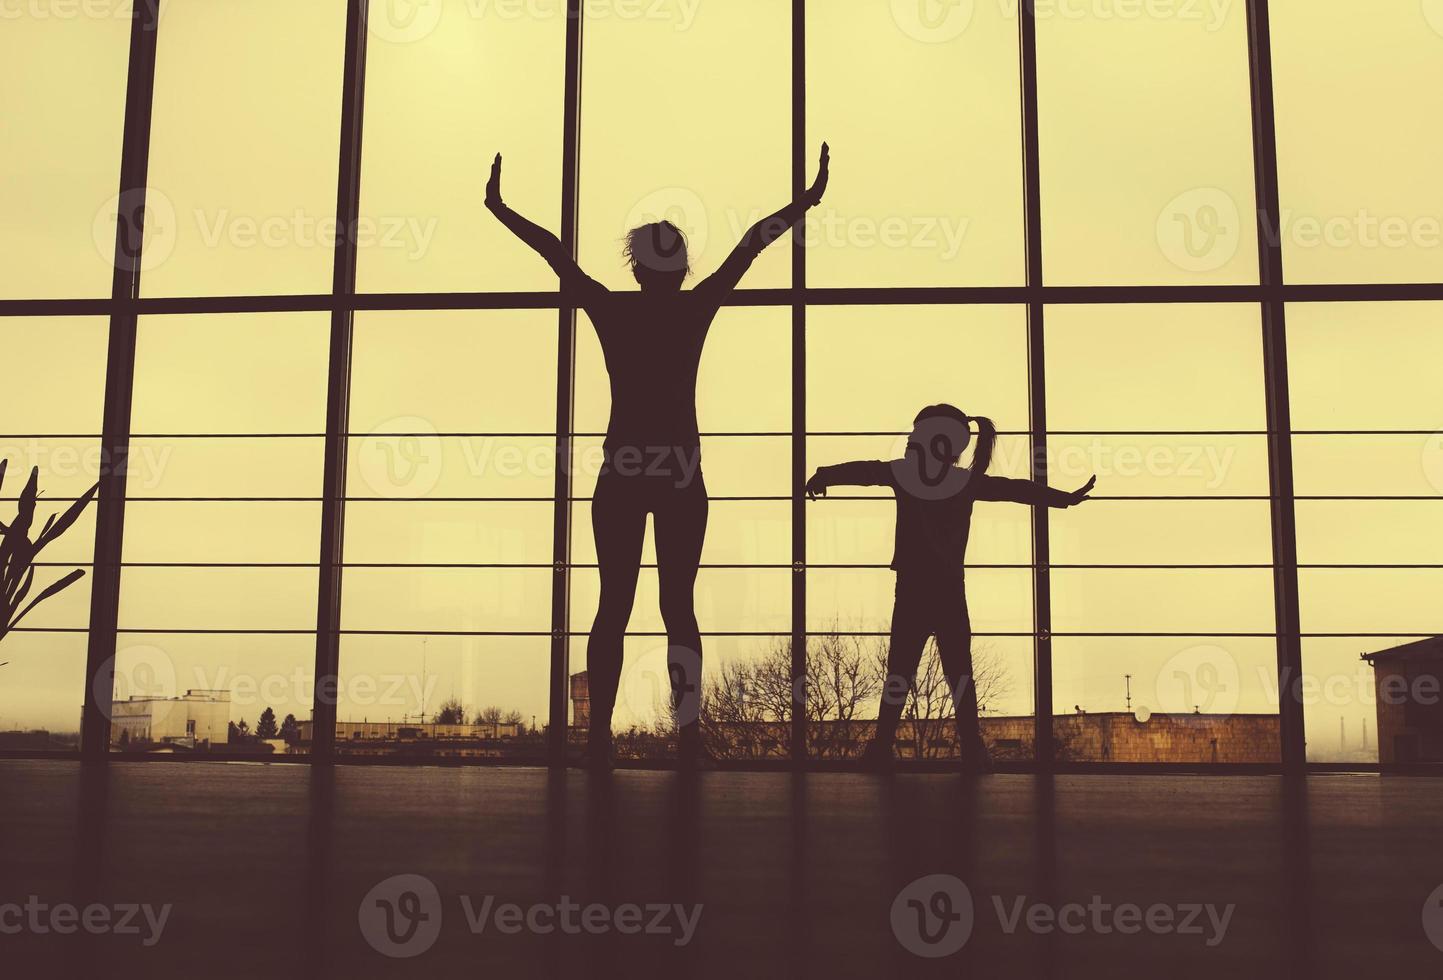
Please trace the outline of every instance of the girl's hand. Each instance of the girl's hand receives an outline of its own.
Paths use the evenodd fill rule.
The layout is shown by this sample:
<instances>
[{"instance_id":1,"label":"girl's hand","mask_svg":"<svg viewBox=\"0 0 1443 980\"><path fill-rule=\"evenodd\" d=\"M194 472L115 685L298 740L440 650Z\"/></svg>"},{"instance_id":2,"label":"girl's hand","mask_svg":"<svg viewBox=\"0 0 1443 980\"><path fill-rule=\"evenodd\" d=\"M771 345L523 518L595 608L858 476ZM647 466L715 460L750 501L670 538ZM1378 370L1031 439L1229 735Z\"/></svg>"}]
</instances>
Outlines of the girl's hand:
<instances>
[{"instance_id":1,"label":"girl's hand","mask_svg":"<svg viewBox=\"0 0 1443 980\"><path fill-rule=\"evenodd\" d=\"M827 143L823 142L820 153L818 173L813 183L806 192L804 199L808 207L816 206L820 202L827 185L829 176L829 148Z\"/></svg>"},{"instance_id":2,"label":"girl's hand","mask_svg":"<svg viewBox=\"0 0 1443 980\"><path fill-rule=\"evenodd\" d=\"M825 497L827 493L827 485L821 481L820 474L816 472L807 482L804 489L809 499L816 499L819 497Z\"/></svg>"},{"instance_id":3,"label":"girl's hand","mask_svg":"<svg viewBox=\"0 0 1443 980\"><path fill-rule=\"evenodd\" d=\"M1094 474L1084 486L1073 492L1068 495L1069 499L1066 505L1068 507L1075 506L1088 499L1095 486L1097 478Z\"/></svg>"},{"instance_id":4,"label":"girl's hand","mask_svg":"<svg viewBox=\"0 0 1443 980\"><path fill-rule=\"evenodd\" d=\"M492 165L490 175L485 190L485 203L488 208L494 208L500 206L502 202L500 186L502 161L501 154L497 152Z\"/></svg>"}]
</instances>

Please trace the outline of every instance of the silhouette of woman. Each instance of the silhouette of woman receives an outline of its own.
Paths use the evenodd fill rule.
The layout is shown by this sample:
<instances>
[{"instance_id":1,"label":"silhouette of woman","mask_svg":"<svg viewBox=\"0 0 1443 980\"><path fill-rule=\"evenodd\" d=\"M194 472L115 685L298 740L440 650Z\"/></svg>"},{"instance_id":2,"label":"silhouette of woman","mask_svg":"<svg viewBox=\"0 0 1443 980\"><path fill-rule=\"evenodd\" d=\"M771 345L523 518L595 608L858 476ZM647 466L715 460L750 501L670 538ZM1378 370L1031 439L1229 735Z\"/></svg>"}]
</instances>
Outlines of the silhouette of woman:
<instances>
[{"instance_id":1,"label":"silhouette of woman","mask_svg":"<svg viewBox=\"0 0 1443 980\"><path fill-rule=\"evenodd\" d=\"M686 292L681 287L690 270L685 236L666 220L641 226L628 233L624 250L640 291L611 291L584 273L556 236L519 215L501 201L501 154L496 155L486 188L485 205L513 233L551 265L569 302L586 312L598 334L609 376L612 405L598 481L592 503L592 521L601 579L600 602L587 647L591 708L587 763L594 768L611 767L611 719L622 669L624 633L632 610L648 514L654 519L661 611L668 637L668 667L679 728L679 754L682 764L694 764L702 754L698 722L702 649L692 596L708 517L708 498L702 474L695 392L700 357L711 321L758 254L819 203L828 181L828 147L823 143L816 180L801 198L754 224L716 271Z\"/></svg>"},{"instance_id":2,"label":"silhouette of woman","mask_svg":"<svg viewBox=\"0 0 1443 980\"><path fill-rule=\"evenodd\" d=\"M1027 481L986 475L996 442L996 427L987 417L974 417L978 432L971 468L956 466L971 437L968 416L950 404L929 405L916 416L903 458L890 461L860 461L819 468L804 488L811 499L824 496L832 486L888 486L894 491L898 511L892 568L896 573L896 592L886 677L875 736L863 758L879 768L891 764L896 729L928 638L935 635L943 669L954 704L958 743L964 767L990 772L991 761L980 731L971 652L971 629L965 594L964 562L974 501L1007 501L1058 508L1071 507L1087 499L1096 482L1095 476L1077 491L1066 492Z\"/></svg>"}]
</instances>

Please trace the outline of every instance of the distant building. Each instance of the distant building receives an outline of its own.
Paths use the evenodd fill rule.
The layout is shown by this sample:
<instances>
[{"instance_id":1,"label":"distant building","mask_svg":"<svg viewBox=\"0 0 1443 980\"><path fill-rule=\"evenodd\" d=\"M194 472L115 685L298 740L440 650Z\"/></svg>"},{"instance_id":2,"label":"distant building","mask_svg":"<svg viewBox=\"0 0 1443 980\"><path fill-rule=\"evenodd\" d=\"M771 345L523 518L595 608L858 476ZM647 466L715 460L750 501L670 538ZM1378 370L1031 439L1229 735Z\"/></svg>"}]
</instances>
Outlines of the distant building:
<instances>
[{"instance_id":1,"label":"distant building","mask_svg":"<svg viewBox=\"0 0 1443 980\"><path fill-rule=\"evenodd\" d=\"M1123 712L1055 714L1053 726L1057 758L1069 761L1196 764L1277 763L1281 762L1279 717L1275 714L1152 714L1146 717ZM783 722L709 722L703 717L704 736L713 752L724 758L784 758L790 754L790 725ZM942 759L958 753L952 718L903 719L895 735L901 758ZM847 759L858 754L875 731L875 720L815 720L808 725L808 743L815 756ZM995 759L1026 759L1034 756L1035 719L1029 716L985 716L980 719L982 735ZM571 742L581 741L590 716L588 674L584 671L571 675L572 721ZM670 751L654 745L637 745L640 755ZM617 751L629 751L621 738Z\"/></svg>"},{"instance_id":2,"label":"distant building","mask_svg":"<svg viewBox=\"0 0 1443 980\"><path fill-rule=\"evenodd\" d=\"M570 694L573 715L572 724L575 728L589 728L590 720L589 674L586 670L570 675Z\"/></svg>"},{"instance_id":3,"label":"distant building","mask_svg":"<svg viewBox=\"0 0 1443 980\"><path fill-rule=\"evenodd\" d=\"M139 696L111 703L111 746L142 744L179 745L191 747L227 744L231 705L229 690L188 690L184 696L173 698Z\"/></svg>"},{"instance_id":4,"label":"distant building","mask_svg":"<svg viewBox=\"0 0 1443 980\"><path fill-rule=\"evenodd\" d=\"M1381 764L1443 762L1443 674L1443 636L1436 636L1361 656L1374 668L1376 702L1378 757Z\"/></svg>"},{"instance_id":5,"label":"distant building","mask_svg":"<svg viewBox=\"0 0 1443 980\"><path fill-rule=\"evenodd\" d=\"M524 753L526 729L522 723L445 724L432 722L337 721L334 745L337 752L353 755L409 755L435 757L501 758ZM310 719L298 722L298 736L287 748L292 754L309 752L314 732L314 722Z\"/></svg>"}]
</instances>

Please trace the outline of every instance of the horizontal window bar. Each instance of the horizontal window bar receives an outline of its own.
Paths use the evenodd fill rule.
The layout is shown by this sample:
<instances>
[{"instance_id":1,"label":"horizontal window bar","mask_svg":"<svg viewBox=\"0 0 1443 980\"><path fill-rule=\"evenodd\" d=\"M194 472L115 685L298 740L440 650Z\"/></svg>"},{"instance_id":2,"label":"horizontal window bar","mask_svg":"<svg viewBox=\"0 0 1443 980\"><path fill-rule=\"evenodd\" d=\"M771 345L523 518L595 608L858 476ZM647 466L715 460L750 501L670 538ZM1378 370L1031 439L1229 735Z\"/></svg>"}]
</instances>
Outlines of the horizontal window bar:
<instances>
[{"instance_id":1,"label":"horizontal window bar","mask_svg":"<svg viewBox=\"0 0 1443 980\"><path fill-rule=\"evenodd\" d=\"M1117 285L1085 286L815 287L735 290L724 305L735 307L814 305L1019 305L1038 302L1051 305L1196 304L1218 303L1257 304L1278 299L1291 303L1419 301L1443 300L1443 283L1343 284L1160 286ZM498 292L310 294L186 297L150 297L118 300L90 298L24 299L0 300L0 316L100 315L121 314L154 315L266 312L286 312L556 309L577 307L576 297L558 291L538 292Z\"/></svg>"},{"instance_id":2,"label":"horizontal window bar","mask_svg":"<svg viewBox=\"0 0 1443 980\"><path fill-rule=\"evenodd\" d=\"M1029 436L1033 435L1127 437L1264 437L1274 433L1264 429L1198 430L1064 430L1052 429L1035 433L1030 430L998 430L998 436ZM582 432L526 431L498 432L376 431L364 433L347 433L348 439L410 438L520 438L553 439L562 434L584 439L605 439L605 432ZM133 433L131 439L256 439L279 440L288 439L321 440L326 438L325 433L269 432L217 432L213 433ZM1382 436L1432 436L1438 434L1438 428L1408 429L1290 430L1288 434L1301 437ZM806 438L861 437L904 437L910 432L898 430L824 430L799 433ZM100 440L99 433L43 433L0 433L0 439ZM789 431L720 431L699 433L704 438L791 438L796 434Z\"/></svg>"},{"instance_id":3,"label":"horizontal window bar","mask_svg":"<svg viewBox=\"0 0 1443 980\"><path fill-rule=\"evenodd\" d=\"M1267 563L1055 563L1045 567L1057 570L1270 570L1276 566ZM459 569L552 569L556 567L552 562L346 562L339 566L345 568L394 570ZM320 567L317 563L296 562L150 561L120 562L119 568L265 569L270 568L311 569ZM698 565L699 569L742 570L787 570L799 567L810 570L891 570L890 564L882 563L708 563ZM1296 567L1303 570L1443 570L1443 563L1299 563ZM1039 566L1027 563L965 563L962 568L976 570L1031 570ZM39 561L31 563L38 568L94 568L94 562ZM566 568L590 570L600 568L597 563L567 563ZM656 563L642 563L639 568L657 569Z\"/></svg>"},{"instance_id":4,"label":"horizontal window bar","mask_svg":"<svg viewBox=\"0 0 1443 980\"><path fill-rule=\"evenodd\" d=\"M425 497L345 497L348 503L553 503L552 497L451 497L429 496ZM125 497L127 503L322 503L323 497L184 497ZM1087 499L1094 502L1158 501L1195 502L1224 501L1270 501L1269 495L1105 495L1093 494ZM1293 495L1295 501L1443 501L1443 493L1416 495ZM711 502L782 502L793 500L790 495L718 495L709 497ZM892 504L894 497L882 495L851 495L829 494L825 501L866 501ZM79 498L63 496L40 498L41 503L70 503ZM570 497L569 503L591 502L592 497ZM18 497L0 497L0 502L15 503Z\"/></svg>"},{"instance_id":5,"label":"horizontal window bar","mask_svg":"<svg viewBox=\"0 0 1443 980\"><path fill-rule=\"evenodd\" d=\"M1185 631L1053 631L1049 635L1054 638L1276 638L1273 632ZM336 631L341 636L412 636L509 637L524 638L553 636L550 630L525 631L433 630L369 630L343 629ZM315 629L211 628L122 628L117 632L127 634L201 635L282 635L313 636ZM1298 634L1304 639L1403 639L1435 637L1443 633L1441 629L1429 632L1305 632ZM703 631L699 634L704 637L782 637L791 635L791 631ZM11 632L24 633L86 634L88 627L15 627ZM889 631L807 630L807 636L890 636ZM1029 631L972 631L973 637L1034 637L1036 633ZM629 631L624 635L643 637L666 637L665 631ZM564 635L570 637L587 637L590 631L565 631Z\"/></svg>"}]
</instances>

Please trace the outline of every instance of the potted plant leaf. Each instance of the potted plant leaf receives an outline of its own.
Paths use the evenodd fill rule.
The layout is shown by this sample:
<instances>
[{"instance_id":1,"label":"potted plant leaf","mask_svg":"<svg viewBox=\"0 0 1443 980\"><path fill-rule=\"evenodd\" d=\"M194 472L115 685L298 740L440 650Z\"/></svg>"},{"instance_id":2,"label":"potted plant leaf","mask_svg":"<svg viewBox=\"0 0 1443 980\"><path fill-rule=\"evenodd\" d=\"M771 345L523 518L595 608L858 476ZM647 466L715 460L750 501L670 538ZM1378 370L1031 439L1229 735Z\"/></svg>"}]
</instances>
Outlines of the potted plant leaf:
<instances>
[{"instance_id":1,"label":"potted plant leaf","mask_svg":"<svg viewBox=\"0 0 1443 980\"><path fill-rule=\"evenodd\" d=\"M18 499L16 517L7 524L0 521L0 591L0 642L39 603L56 595L84 576L84 569L74 569L29 598L35 577L35 561L42 550L70 528L98 492L98 483L79 498L61 515L52 514L32 540L38 496L38 467L34 467ZM2 490L8 461L0 459L0 488Z\"/></svg>"}]
</instances>

